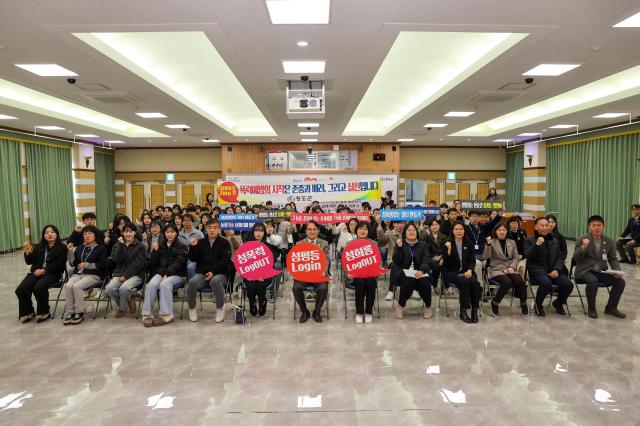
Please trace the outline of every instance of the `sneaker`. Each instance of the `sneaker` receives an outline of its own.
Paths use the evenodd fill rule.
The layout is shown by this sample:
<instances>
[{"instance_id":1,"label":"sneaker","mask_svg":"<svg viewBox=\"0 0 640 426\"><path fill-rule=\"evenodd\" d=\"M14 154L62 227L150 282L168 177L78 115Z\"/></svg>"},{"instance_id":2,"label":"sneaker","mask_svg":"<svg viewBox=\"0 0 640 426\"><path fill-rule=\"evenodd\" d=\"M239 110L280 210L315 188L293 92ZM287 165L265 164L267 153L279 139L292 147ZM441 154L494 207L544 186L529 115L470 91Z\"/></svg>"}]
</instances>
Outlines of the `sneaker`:
<instances>
[{"instance_id":1,"label":"sneaker","mask_svg":"<svg viewBox=\"0 0 640 426\"><path fill-rule=\"evenodd\" d=\"M192 308L194 309L189 309L189 320L192 322L197 322L198 320L198 313L196 308Z\"/></svg>"},{"instance_id":2,"label":"sneaker","mask_svg":"<svg viewBox=\"0 0 640 426\"><path fill-rule=\"evenodd\" d=\"M392 301L394 297L394 295L393 291L388 291L387 295L385 296L385 300L388 301Z\"/></svg>"},{"instance_id":3,"label":"sneaker","mask_svg":"<svg viewBox=\"0 0 640 426\"><path fill-rule=\"evenodd\" d=\"M216 320L215 318L216 323L220 323L224 321L225 317L225 306L223 306L223 307L217 310L216 313Z\"/></svg>"},{"instance_id":4,"label":"sneaker","mask_svg":"<svg viewBox=\"0 0 640 426\"><path fill-rule=\"evenodd\" d=\"M364 321L363 316L362 314L357 314L355 318L355 322L358 324L363 324Z\"/></svg>"},{"instance_id":5,"label":"sneaker","mask_svg":"<svg viewBox=\"0 0 640 426\"><path fill-rule=\"evenodd\" d=\"M431 319L433 316L433 311L431 307L425 307L423 314L423 318L426 319Z\"/></svg>"},{"instance_id":6,"label":"sneaker","mask_svg":"<svg viewBox=\"0 0 640 426\"><path fill-rule=\"evenodd\" d=\"M373 318L371 314L365 314L364 321L367 324L371 323L373 320Z\"/></svg>"},{"instance_id":7,"label":"sneaker","mask_svg":"<svg viewBox=\"0 0 640 426\"><path fill-rule=\"evenodd\" d=\"M605 314L614 316L618 318L625 318L626 316L626 314L622 313L622 312L615 308L611 309L611 308L606 307L604 311Z\"/></svg>"},{"instance_id":8,"label":"sneaker","mask_svg":"<svg viewBox=\"0 0 640 426\"><path fill-rule=\"evenodd\" d=\"M521 312L523 316L527 316L529 315L529 311L528 306L526 303L522 303L524 304L521 304Z\"/></svg>"},{"instance_id":9,"label":"sneaker","mask_svg":"<svg viewBox=\"0 0 640 426\"><path fill-rule=\"evenodd\" d=\"M499 316L499 305L492 300L490 304L491 306L491 312L494 317Z\"/></svg>"},{"instance_id":10,"label":"sneaker","mask_svg":"<svg viewBox=\"0 0 640 426\"><path fill-rule=\"evenodd\" d=\"M74 316L74 314L70 313L71 314L67 314L63 321L63 325L70 325L72 320Z\"/></svg>"},{"instance_id":11,"label":"sneaker","mask_svg":"<svg viewBox=\"0 0 640 426\"><path fill-rule=\"evenodd\" d=\"M588 315L590 318L594 318L594 319L598 318L598 316L597 312L595 308L588 308Z\"/></svg>"},{"instance_id":12,"label":"sneaker","mask_svg":"<svg viewBox=\"0 0 640 426\"><path fill-rule=\"evenodd\" d=\"M71 325L77 325L84 321L84 313L82 312L80 313L75 313L73 317L70 322Z\"/></svg>"},{"instance_id":13,"label":"sneaker","mask_svg":"<svg viewBox=\"0 0 640 426\"><path fill-rule=\"evenodd\" d=\"M34 314L32 313L30 314L19 318L19 320L21 323L25 323L30 321L34 318Z\"/></svg>"},{"instance_id":14,"label":"sneaker","mask_svg":"<svg viewBox=\"0 0 640 426\"><path fill-rule=\"evenodd\" d=\"M51 319L51 314L49 313L45 313L47 314L38 315L37 318L36 323L40 323L49 320L47 319Z\"/></svg>"},{"instance_id":15,"label":"sneaker","mask_svg":"<svg viewBox=\"0 0 640 426\"><path fill-rule=\"evenodd\" d=\"M399 305L396 305L395 313L395 317L398 319L403 319L404 315L404 308L398 304Z\"/></svg>"}]
</instances>

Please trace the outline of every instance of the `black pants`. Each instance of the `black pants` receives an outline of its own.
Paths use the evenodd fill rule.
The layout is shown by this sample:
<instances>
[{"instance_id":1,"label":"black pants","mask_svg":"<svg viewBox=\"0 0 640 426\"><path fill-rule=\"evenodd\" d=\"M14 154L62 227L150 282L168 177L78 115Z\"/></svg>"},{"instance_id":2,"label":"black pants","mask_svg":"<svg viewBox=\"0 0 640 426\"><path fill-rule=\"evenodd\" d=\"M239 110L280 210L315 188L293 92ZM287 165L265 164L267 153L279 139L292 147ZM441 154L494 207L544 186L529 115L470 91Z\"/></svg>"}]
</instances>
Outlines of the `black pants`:
<instances>
[{"instance_id":1,"label":"black pants","mask_svg":"<svg viewBox=\"0 0 640 426\"><path fill-rule=\"evenodd\" d=\"M429 263L431 269L430 273L431 281L432 286L435 287L437 286L441 271L441 267L438 263L433 260L430 260Z\"/></svg>"},{"instance_id":2,"label":"black pants","mask_svg":"<svg viewBox=\"0 0 640 426\"><path fill-rule=\"evenodd\" d=\"M450 272L445 274L445 282L454 284L459 290L459 302L461 310L466 310L470 308L479 309L479 303L482 291L480 284L477 280L475 273L474 272L470 278L467 278L463 275L456 272Z\"/></svg>"},{"instance_id":3,"label":"black pants","mask_svg":"<svg viewBox=\"0 0 640 426\"><path fill-rule=\"evenodd\" d=\"M389 287L388 291L389 291L393 292L395 287L395 286L399 285L399 282L402 276L404 276L403 270L393 263L392 262L389 266L390 271L389 280Z\"/></svg>"},{"instance_id":4,"label":"black pants","mask_svg":"<svg viewBox=\"0 0 640 426\"><path fill-rule=\"evenodd\" d=\"M636 241L634 245L628 246L627 244L631 239L622 239L616 241L616 247L620 255L621 260L627 262L636 263L636 259L635 248L640 246L640 241Z\"/></svg>"},{"instance_id":5,"label":"black pants","mask_svg":"<svg viewBox=\"0 0 640 426\"><path fill-rule=\"evenodd\" d=\"M34 313L34 309L31 296L34 295L37 303L37 315L44 315L50 312L48 303L49 295L49 288L59 282L61 275L45 275L37 277L29 273L25 277L15 291L19 301L19 318Z\"/></svg>"},{"instance_id":6,"label":"black pants","mask_svg":"<svg viewBox=\"0 0 640 426\"><path fill-rule=\"evenodd\" d=\"M255 304L256 295L260 301L265 301L266 299L267 288L270 283L270 280L263 280L261 281L245 281L245 286L247 294L248 299L251 304Z\"/></svg>"},{"instance_id":7,"label":"black pants","mask_svg":"<svg viewBox=\"0 0 640 426\"><path fill-rule=\"evenodd\" d=\"M559 272L557 279L552 279L549 275L543 274L536 274L532 277L532 281L540 286L539 287L536 293L536 303L538 306L542 306L546 297L553 292L552 283L558 286L557 293L558 291L557 301L562 304L566 304L567 299L573 289L573 284L567 276Z\"/></svg>"},{"instance_id":8,"label":"black pants","mask_svg":"<svg viewBox=\"0 0 640 426\"><path fill-rule=\"evenodd\" d=\"M406 277L403 273L399 280L400 289L399 300L398 302L400 306L405 307L407 301L416 289L418 291L427 308L431 306L431 282L430 277L424 276L418 279L411 277Z\"/></svg>"},{"instance_id":9,"label":"black pants","mask_svg":"<svg viewBox=\"0 0 640 426\"><path fill-rule=\"evenodd\" d=\"M294 281L292 289L292 292L296 301L300 307L301 311L308 311L305 300L304 293L304 288L308 285L314 285L316 289L316 300L314 312L320 313L322 307L326 300L328 293L328 282L314 283L306 283L298 281Z\"/></svg>"},{"instance_id":10,"label":"black pants","mask_svg":"<svg viewBox=\"0 0 640 426\"><path fill-rule=\"evenodd\" d=\"M355 287L355 302L357 314L372 314L372 310L376 294L377 280L376 278L356 278L352 281Z\"/></svg>"},{"instance_id":11,"label":"black pants","mask_svg":"<svg viewBox=\"0 0 640 426\"><path fill-rule=\"evenodd\" d=\"M608 303L607 303L606 307L610 309L617 309L618 304L625 287L625 281L621 278L616 278L611 275L597 272L589 272L584 275L580 279L586 283L586 295L588 303L588 307L591 309L595 309L596 305L596 297L598 289L598 283L601 283L611 287Z\"/></svg>"},{"instance_id":12,"label":"black pants","mask_svg":"<svg viewBox=\"0 0 640 426\"><path fill-rule=\"evenodd\" d=\"M499 275L490 279L496 282L500 285L499 286L495 296L493 299L498 305L512 287L514 290L514 296L520 298L520 304L525 304L527 299L526 290L526 286L523 278L517 273L511 273L513 274Z\"/></svg>"}]
</instances>

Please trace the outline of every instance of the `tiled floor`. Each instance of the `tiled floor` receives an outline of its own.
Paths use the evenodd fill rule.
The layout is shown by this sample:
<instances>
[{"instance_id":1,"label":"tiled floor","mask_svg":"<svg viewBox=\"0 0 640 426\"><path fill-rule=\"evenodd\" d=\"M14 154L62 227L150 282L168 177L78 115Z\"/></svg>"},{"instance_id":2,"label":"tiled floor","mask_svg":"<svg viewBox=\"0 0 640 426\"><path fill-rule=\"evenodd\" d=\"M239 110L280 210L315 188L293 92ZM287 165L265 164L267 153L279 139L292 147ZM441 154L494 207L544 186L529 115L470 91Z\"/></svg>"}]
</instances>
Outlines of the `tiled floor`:
<instances>
[{"instance_id":1,"label":"tiled floor","mask_svg":"<svg viewBox=\"0 0 640 426\"><path fill-rule=\"evenodd\" d=\"M200 322L179 321L165 327L146 329L133 318L88 320L78 326L63 327L59 319L41 324L18 324L14 288L27 270L20 254L0 256L0 380L0 424L15 425L152 425L340 425L417 425L421 424L554 425L640 425L640 318L640 269L625 264L627 286L620 308L629 315L625 321L602 315L595 321L583 316L578 298L570 300L573 316L568 318L550 314L545 318L523 317L503 306L503 316L495 318L485 314L478 325L463 324L452 310L450 318L438 313L433 320L421 320L418 301L413 301L404 321L393 318L390 302L381 302L382 318L367 326L344 320L341 289L332 289L331 319L321 324L293 322L289 286L280 302L276 319L250 317L246 326L233 325L231 312L223 324L214 324L212 304L207 303ZM602 289L599 298L600 313L607 299Z\"/></svg>"}]
</instances>

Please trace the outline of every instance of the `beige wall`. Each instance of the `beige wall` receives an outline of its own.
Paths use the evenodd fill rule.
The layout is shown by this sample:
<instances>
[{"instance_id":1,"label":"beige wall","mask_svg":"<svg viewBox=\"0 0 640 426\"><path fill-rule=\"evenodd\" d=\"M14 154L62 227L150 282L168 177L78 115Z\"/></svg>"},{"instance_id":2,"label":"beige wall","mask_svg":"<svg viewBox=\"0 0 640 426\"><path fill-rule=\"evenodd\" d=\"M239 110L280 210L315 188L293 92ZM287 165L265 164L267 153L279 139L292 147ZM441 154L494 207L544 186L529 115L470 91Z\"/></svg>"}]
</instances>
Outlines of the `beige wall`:
<instances>
[{"instance_id":1,"label":"beige wall","mask_svg":"<svg viewBox=\"0 0 640 426\"><path fill-rule=\"evenodd\" d=\"M419 170L433 170L452 171L475 170L486 170L497 171L506 169L506 152L497 148L468 148L454 147L450 148L430 147L404 147L400 146L400 171Z\"/></svg>"},{"instance_id":2,"label":"beige wall","mask_svg":"<svg viewBox=\"0 0 640 426\"><path fill-rule=\"evenodd\" d=\"M215 171L219 172L221 169L221 148L205 148L165 149L160 148L156 149L120 149L115 151L115 168L116 172L176 172L187 171L194 172Z\"/></svg>"}]
</instances>

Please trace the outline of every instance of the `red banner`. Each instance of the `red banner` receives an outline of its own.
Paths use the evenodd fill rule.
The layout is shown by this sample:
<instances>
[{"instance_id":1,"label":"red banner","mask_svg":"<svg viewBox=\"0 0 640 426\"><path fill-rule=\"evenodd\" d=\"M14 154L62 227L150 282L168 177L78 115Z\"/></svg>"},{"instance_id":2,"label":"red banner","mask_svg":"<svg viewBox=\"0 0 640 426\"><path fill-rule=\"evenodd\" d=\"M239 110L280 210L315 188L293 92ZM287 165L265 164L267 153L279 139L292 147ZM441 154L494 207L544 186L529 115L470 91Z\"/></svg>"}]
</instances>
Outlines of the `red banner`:
<instances>
[{"instance_id":1,"label":"red banner","mask_svg":"<svg viewBox=\"0 0 640 426\"><path fill-rule=\"evenodd\" d=\"M258 241L250 241L241 245L236 251L233 258L234 265L241 277L251 281L257 281L269 279L283 272L273 269L274 263L273 255L270 249L264 244Z\"/></svg>"},{"instance_id":2,"label":"red banner","mask_svg":"<svg viewBox=\"0 0 640 426\"><path fill-rule=\"evenodd\" d=\"M376 277L389 271L381 268L382 261L380 251L375 243L368 239L357 239L350 242L343 251L342 256L342 264L347 274L355 278L365 278Z\"/></svg>"},{"instance_id":3,"label":"red banner","mask_svg":"<svg viewBox=\"0 0 640 426\"><path fill-rule=\"evenodd\" d=\"M370 216L365 213L302 213L292 212L290 219L290 223L295 224L303 224L311 220L315 221L319 224L328 224L345 223L349 221L350 219L355 218L360 221L370 222Z\"/></svg>"},{"instance_id":4,"label":"red banner","mask_svg":"<svg viewBox=\"0 0 640 426\"><path fill-rule=\"evenodd\" d=\"M287 258L288 269L293 279L304 282L310 282L312 283L329 281L329 279L326 275L327 260L323 250L318 245L307 242L303 242L295 245L289 252Z\"/></svg>"}]
</instances>

